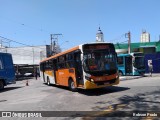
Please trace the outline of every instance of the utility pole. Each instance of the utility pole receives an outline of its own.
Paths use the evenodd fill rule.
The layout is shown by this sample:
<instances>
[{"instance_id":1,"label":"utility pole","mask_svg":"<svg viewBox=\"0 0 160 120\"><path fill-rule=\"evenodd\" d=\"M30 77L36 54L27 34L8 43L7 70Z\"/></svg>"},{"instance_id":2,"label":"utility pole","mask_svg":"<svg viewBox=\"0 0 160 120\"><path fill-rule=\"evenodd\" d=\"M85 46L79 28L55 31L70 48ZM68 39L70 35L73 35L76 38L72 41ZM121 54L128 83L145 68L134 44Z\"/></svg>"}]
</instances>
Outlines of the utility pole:
<instances>
[{"instance_id":1,"label":"utility pole","mask_svg":"<svg viewBox=\"0 0 160 120\"><path fill-rule=\"evenodd\" d=\"M53 38L53 34L49 35L51 36L51 40L50 53L50 57L52 55L53 47L53 43L52 42Z\"/></svg>"},{"instance_id":2,"label":"utility pole","mask_svg":"<svg viewBox=\"0 0 160 120\"><path fill-rule=\"evenodd\" d=\"M63 35L61 34L51 34L51 42L50 55L58 54L56 52L56 48L58 44L58 36Z\"/></svg>"},{"instance_id":3,"label":"utility pole","mask_svg":"<svg viewBox=\"0 0 160 120\"><path fill-rule=\"evenodd\" d=\"M128 54L130 54L131 50L131 36L130 31L124 35L126 36L124 37L128 38Z\"/></svg>"}]
</instances>

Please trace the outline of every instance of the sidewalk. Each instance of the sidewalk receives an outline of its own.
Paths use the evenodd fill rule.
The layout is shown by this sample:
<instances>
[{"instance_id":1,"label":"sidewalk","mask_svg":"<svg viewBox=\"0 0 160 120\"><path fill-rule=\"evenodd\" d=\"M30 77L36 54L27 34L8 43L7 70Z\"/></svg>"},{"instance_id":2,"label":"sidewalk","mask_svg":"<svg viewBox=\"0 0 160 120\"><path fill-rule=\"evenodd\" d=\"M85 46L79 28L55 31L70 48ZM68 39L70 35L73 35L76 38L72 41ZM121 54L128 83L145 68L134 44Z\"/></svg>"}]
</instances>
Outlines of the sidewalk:
<instances>
[{"instance_id":1,"label":"sidewalk","mask_svg":"<svg viewBox=\"0 0 160 120\"><path fill-rule=\"evenodd\" d=\"M160 77L160 73L152 73L152 77ZM147 73L145 75L146 78L147 76L150 77L150 75L151 74Z\"/></svg>"},{"instance_id":2,"label":"sidewalk","mask_svg":"<svg viewBox=\"0 0 160 120\"><path fill-rule=\"evenodd\" d=\"M147 73L143 76L120 76L120 79L121 81L126 80L130 80L137 79L145 77L150 77L150 75L151 74ZM160 77L160 73L154 73L153 72L152 77Z\"/></svg>"}]
</instances>

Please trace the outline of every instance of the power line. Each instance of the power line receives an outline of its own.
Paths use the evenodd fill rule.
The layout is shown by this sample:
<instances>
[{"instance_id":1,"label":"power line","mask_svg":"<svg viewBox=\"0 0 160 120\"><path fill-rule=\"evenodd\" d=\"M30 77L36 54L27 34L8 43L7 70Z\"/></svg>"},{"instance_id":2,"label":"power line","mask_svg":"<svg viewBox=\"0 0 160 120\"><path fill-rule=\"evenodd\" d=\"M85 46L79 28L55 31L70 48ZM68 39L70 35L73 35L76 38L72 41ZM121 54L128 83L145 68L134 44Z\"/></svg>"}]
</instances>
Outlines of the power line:
<instances>
[{"instance_id":1,"label":"power line","mask_svg":"<svg viewBox=\"0 0 160 120\"><path fill-rule=\"evenodd\" d=\"M32 47L33 46L22 43L18 42L14 40L9 39L2 36L0 36L0 38L4 38L2 39L6 40L10 42L12 42L26 46L28 46Z\"/></svg>"},{"instance_id":2,"label":"power line","mask_svg":"<svg viewBox=\"0 0 160 120\"><path fill-rule=\"evenodd\" d=\"M122 44L128 42L128 40L121 42L119 42L117 43Z\"/></svg>"}]
</instances>

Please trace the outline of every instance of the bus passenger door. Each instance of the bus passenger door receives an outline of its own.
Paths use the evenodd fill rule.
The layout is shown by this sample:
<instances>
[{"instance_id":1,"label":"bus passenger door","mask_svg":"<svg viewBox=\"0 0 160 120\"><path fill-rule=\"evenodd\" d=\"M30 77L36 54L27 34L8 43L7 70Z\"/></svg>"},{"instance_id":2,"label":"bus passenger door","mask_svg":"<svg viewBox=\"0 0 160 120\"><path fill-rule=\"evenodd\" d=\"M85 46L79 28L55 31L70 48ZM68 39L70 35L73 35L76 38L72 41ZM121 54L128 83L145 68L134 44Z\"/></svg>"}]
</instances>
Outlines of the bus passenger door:
<instances>
[{"instance_id":1,"label":"bus passenger door","mask_svg":"<svg viewBox=\"0 0 160 120\"><path fill-rule=\"evenodd\" d=\"M125 67L126 75L131 75L132 73L132 56L126 56L125 59Z\"/></svg>"},{"instance_id":2,"label":"bus passenger door","mask_svg":"<svg viewBox=\"0 0 160 120\"><path fill-rule=\"evenodd\" d=\"M53 70L55 81L56 85L57 83L57 74L56 76L57 68L57 59L54 59L53 62Z\"/></svg>"},{"instance_id":3,"label":"bus passenger door","mask_svg":"<svg viewBox=\"0 0 160 120\"><path fill-rule=\"evenodd\" d=\"M76 78L77 86L78 84L82 85L84 84L83 81L83 76L82 65L81 56L81 52L80 51L75 53L74 52L75 60L75 70Z\"/></svg>"}]
</instances>

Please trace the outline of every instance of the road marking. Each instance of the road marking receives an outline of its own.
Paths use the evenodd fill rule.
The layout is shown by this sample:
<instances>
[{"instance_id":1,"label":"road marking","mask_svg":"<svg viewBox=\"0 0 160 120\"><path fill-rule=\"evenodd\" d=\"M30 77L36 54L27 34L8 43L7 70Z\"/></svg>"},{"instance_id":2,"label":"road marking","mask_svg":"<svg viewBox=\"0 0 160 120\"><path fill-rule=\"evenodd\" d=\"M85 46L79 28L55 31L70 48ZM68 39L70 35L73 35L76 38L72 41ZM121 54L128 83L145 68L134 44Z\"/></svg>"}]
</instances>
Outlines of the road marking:
<instances>
[{"instance_id":1,"label":"road marking","mask_svg":"<svg viewBox=\"0 0 160 120\"><path fill-rule=\"evenodd\" d=\"M108 108L102 111L97 112L97 114L91 115L88 116L94 116L92 117L83 117L82 120L90 120L97 119L93 117L102 117L107 114L114 112L117 110L121 109L127 106L127 104L115 104L117 105L112 105L108 106Z\"/></svg>"}]
</instances>

